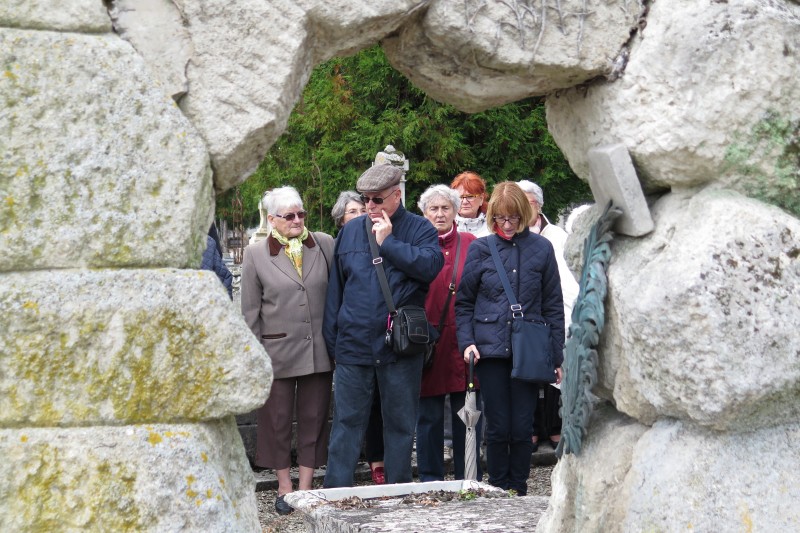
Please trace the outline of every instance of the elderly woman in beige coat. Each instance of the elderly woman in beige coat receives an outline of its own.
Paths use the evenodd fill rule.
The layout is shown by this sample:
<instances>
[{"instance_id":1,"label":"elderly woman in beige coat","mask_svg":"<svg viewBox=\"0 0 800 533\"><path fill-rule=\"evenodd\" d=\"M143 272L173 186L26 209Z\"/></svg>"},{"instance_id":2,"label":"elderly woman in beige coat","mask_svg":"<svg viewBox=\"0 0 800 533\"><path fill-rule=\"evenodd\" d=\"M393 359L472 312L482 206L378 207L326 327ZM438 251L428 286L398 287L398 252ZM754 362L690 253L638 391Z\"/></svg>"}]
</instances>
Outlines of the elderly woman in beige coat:
<instances>
[{"instance_id":1,"label":"elderly woman in beige coat","mask_svg":"<svg viewBox=\"0 0 800 533\"><path fill-rule=\"evenodd\" d=\"M272 228L268 238L248 246L244 253L241 283L241 301L244 318L255 336L260 340L271 359L274 379L269 399L258 411L257 445L255 467L275 469L278 480L278 498L274 506L280 514L288 514L292 509L282 497L293 490L290 474L293 412L296 401L297 419L297 458L299 465L299 490L312 489L313 471L326 463L329 431L328 419L331 396L332 366L321 332L330 260L333 256L333 237L323 233L310 233L304 226L305 213L299 193L293 187L282 187L272 191L265 201L268 220Z\"/></svg>"}]
</instances>

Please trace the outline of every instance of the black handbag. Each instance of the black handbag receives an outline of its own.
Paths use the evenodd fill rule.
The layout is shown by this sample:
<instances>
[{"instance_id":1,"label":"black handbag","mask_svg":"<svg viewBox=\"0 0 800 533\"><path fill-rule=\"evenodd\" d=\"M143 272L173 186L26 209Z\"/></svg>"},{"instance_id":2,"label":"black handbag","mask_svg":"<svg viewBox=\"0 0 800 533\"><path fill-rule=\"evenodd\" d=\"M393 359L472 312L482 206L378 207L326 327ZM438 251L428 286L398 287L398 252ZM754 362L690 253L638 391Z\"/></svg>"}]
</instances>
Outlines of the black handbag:
<instances>
[{"instance_id":1,"label":"black handbag","mask_svg":"<svg viewBox=\"0 0 800 533\"><path fill-rule=\"evenodd\" d=\"M372 231L372 222L368 215L366 221L366 226L371 252L383 295L389 310L385 342L397 356L412 356L424 354L432 341L430 333L430 328L424 308L416 305L407 305L396 309L394 303L382 263L382 259L379 255L376 239Z\"/></svg>"},{"instance_id":2,"label":"black handbag","mask_svg":"<svg viewBox=\"0 0 800 533\"><path fill-rule=\"evenodd\" d=\"M496 236L490 236L488 240L492 257L506 295L509 300L513 318L511 339L512 351L512 368L511 377L522 381L552 383L556 382L556 375L551 352L550 325L539 321L526 320L522 311L522 306L518 304L511 287L504 267L500 259L495 239L500 239Z\"/></svg>"}]
</instances>

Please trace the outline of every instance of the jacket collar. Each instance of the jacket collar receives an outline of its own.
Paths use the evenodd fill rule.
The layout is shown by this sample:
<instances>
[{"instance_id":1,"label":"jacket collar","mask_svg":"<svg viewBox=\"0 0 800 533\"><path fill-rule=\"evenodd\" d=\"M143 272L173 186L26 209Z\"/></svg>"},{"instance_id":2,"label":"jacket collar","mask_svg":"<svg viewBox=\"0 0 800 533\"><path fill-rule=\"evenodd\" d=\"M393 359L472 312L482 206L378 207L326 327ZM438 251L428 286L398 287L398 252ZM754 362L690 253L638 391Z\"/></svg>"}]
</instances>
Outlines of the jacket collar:
<instances>
[{"instance_id":1,"label":"jacket collar","mask_svg":"<svg viewBox=\"0 0 800 533\"><path fill-rule=\"evenodd\" d=\"M518 240L527 236L531 233L529 227L525 227L520 233L514 233L510 238L506 238L497 231L493 233L500 239L501 242L505 241L506 242L512 242Z\"/></svg>"},{"instance_id":2,"label":"jacket collar","mask_svg":"<svg viewBox=\"0 0 800 533\"><path fill-rule=\"evenodd\" d=\"M269 250L271 256L276 256L284 246L281 244L270 234L267 238L267 242ZM310 249L315 247L315 242L312 237L312 233L309 231L308 237L303 241L303 245Z\"/></svg>"},{"instance_id":3,"label":"jacket collar","mask_svg":"<svg viewBox=\"0 0 800 533\"><path fill-rule=\"evenodd\" d=\"M443 235L438 235L438 238L440 246L445 247L451 243L455 241L458 231L458 230L456 225L454 221L453 226L449 232Z\"/></svg>"}]
</instances>

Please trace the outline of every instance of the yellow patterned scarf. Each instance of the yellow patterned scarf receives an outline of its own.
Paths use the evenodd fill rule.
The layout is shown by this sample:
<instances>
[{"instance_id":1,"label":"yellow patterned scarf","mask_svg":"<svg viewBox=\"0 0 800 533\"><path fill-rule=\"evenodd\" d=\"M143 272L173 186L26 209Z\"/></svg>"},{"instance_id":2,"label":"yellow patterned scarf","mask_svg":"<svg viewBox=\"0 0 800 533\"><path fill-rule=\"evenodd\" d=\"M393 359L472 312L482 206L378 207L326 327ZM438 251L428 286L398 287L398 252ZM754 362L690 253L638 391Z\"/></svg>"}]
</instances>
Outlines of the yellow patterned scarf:
<instances>
[{"instance_id":1,"label":"yellow patterned scarf","mask_svg":"<svg viewBox=\"0 0 800 533\"><path fill-rule=\"evenodd\" d=\"M305 227L302 234L297 237L288 239L280 234L274 229L272 230L271 235L281 244L285 246L285 252L287 256L292 263L300 278L302 279L302 261L303 241L308 238L308 231Z\"/></svg>"}]
</instances>

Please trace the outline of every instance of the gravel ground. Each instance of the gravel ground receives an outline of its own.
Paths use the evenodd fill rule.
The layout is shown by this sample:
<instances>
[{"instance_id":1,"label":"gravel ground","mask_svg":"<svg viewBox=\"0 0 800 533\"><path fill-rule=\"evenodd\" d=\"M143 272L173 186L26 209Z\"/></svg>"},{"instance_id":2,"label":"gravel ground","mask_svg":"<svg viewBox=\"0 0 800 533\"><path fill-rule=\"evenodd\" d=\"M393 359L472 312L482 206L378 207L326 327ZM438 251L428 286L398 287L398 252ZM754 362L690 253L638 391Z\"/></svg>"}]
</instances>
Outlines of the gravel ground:
<instances>
[{"instance_id":1,"label":"gravel ground","mask_svg":"<svg viewBox=\"0 0 800 533\"><path fill-rule=\"evenodd\" d=\"M305 533L307 530L302 513L296 512L283 516L277 514L274 509L274 503L277 496L277 490L257 492L257 500L259 512L259 518L263 531L267 533ZM553 466L532 466L528 483L528 496L550 496L551 486L550 480ZM315 480L314 488L322 488ZM359 483L359 485L372 484L368 483Z\"/></svg>"}]
</instances>

